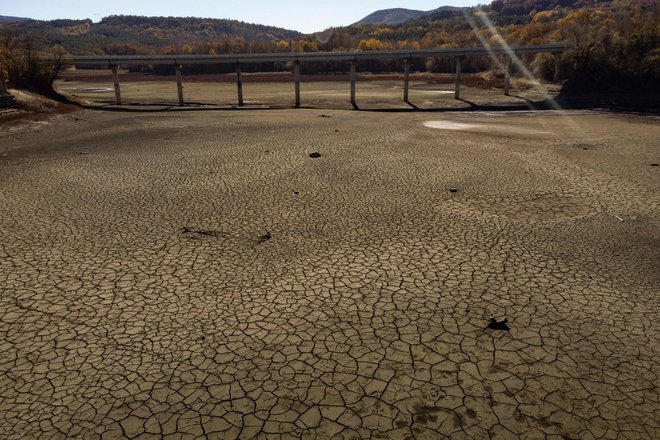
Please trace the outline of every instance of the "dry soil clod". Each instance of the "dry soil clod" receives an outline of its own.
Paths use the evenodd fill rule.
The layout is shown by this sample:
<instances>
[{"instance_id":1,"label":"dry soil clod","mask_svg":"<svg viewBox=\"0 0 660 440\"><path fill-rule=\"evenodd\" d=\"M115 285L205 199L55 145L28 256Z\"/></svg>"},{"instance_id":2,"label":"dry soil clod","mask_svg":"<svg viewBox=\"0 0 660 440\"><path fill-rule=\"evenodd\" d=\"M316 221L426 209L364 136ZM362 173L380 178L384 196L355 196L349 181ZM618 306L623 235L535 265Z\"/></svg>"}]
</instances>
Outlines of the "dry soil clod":
<instances>
[{"instance_id":1,"label":"dry soil clod","mask_svg":"<svg viewBox=\"0 0 660 440\"><path fill-rule=\"evenodd\" d=\"M501 321L497 321L495 318L491 317L489 322L488 327L489 328L493 330L510 331L510 328L507 326L508 318L505 318L505 319Z\"/></svg>"}]
</instances>

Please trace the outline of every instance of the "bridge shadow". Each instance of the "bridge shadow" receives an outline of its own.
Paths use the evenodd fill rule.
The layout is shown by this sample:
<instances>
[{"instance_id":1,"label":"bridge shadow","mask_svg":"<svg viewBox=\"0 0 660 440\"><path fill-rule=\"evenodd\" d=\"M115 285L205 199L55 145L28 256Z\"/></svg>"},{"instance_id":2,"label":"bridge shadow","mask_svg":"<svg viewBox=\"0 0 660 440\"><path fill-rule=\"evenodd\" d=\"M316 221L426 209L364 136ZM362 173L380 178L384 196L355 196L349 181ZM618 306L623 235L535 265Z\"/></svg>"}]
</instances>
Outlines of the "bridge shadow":
<instances>
[{"instance_id":1,"label":"bridge shadow","mask_svg":"<svg viewBox=\"0 0 660 440\"><path fill-rule=\"evenodd\" d=\"M478 112L489 111L493 112L502 111L541 110L547 110L556 109L549 102L541 101L535 102L528 100L524 103L481 104L476 103L463 98L459 98L455 100L468 105L466 106L457 106L431 107L423 108L418 106L411 102L406 102L411 108L367 108L362 111L386 113L431 113L454 112Z\"/></svg>"},{"instance_id":2,"label":"bridge shadow","mask_svg":"<svg viewBox=\"0 0 660 440\"><path fill-rule=\"evenodd\" d=\"M602 110L622 113L659 114L660 110L657 105L650 105L646 103L609 103L586 98L578 99L561 95L554 99L532 100L523 96L511 95L512 98L521 99L521 103L506 103L480 104L461 98L457 100L468 106L452 106L423 108L410 101L404 101L409 107L385 108L376 108L362 107L348 103L346 107L336 106L300 106L299 109L316 110L350 110L379 113L432 113L455 112L487 112L570 110ZM297 108L292 105L252 104L242 106L227 104L218 104L194 102L189 102L183 107L170 103L130 103L119 106L115 104L91 105L71 102L82 108L99 111L137 113L197 112L238 112L292 110Z\"/></svg>"},{"instance_id":3,"label":"bridge shadow","mask_svg":"<svg viewBox=\"0 0 660 440\"><path fill-rule=\"evenodd\" d=\"M412 109L417 110L421 109L410 101L409 100L405 100L404 102L409 105Z\"/></svg>"},{"instance_id":4,"label":"bridge shadow","mask_svg":"<svg viewBox=\"0 0 660 440\"><path fill-rule=\"evenodd\" d=\"M540 103L534 103L537 105L519 104L504 104L482 105L463 99L456 100L468 104L468 107L460 106L435 107L423 108L410 101L403 101L410 107L386 108L361 107L357 104L345 107L319 106L310 105L297 107L288 105L254 104L240 106L236 105L201 103L190 102L182 106L170 103L127 103L120 105L108 103L100 105L77 104L83 108L92 110L112 112L143 113L192 112L206 112L213 111L220 112L293 110L297 109L318 110L351 110L367 112L392 113L413 113L444 112L497 111L527 110L532 109L552 109L549 105L545 106Z\"/></svg>"}]
</instances>

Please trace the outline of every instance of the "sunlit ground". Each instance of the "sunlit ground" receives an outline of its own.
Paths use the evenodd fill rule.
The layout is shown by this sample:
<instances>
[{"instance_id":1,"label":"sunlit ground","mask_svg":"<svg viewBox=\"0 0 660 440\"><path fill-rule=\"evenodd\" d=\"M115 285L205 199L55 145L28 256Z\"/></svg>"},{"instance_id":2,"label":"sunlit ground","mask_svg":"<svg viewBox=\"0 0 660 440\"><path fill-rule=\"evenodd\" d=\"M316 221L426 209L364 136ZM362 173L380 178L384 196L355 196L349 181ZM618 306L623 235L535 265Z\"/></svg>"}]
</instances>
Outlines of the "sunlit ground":
<instances>
[{"instance_id":1,"label":"sunlit ground","mask_svg":"<svg viewBox=\"0 0 660 440\"><path fill-rule=\"evenodd\" d=\"M84 110L0 127L0 437L9 439L100 438L345 438L654 439L660 437L657 413L660 262L659 126L657 117L589 111L370 112L350 110L348 82L303 83L303 103L316 109L258 109L293 105L293 84L244 84L249 111L233 111L235 86L229 83L186 83L185 95L198 103L219 104L221 112L195 105L178 110L175 82L124 82L125 107L114 107L111 81L67 81L57 86L106 110ZM410 98L415 106L430 108L468 108L471 103L525 103L534 89L504 99L500 91L466 87L463 102L452 99L453 84L416 81ZM367 108L404 110L399 81L358 84L358 105ZM489 329L490 317L508 320L509 331Z\"/></svg>"},{"instance_id":2,"label":"sunlit ground","mask_svg":"<svg viewBox=\"0 0 660 440\"><path fill-rule=\"evenodd\" d=\"M367 75L357 82L357 104L362 109L436 109L468 109L474 106L494 105L499 106L525 106L531 103L543 101L559 92L559 86L524 80L514 82L521 87L512 90L511 96L504 96L503 81L491 78L487 81L479 74L464 75L461 91L461 100L454 99L454 76L449 74L420 75L410 83L409 103L403 102L403 79L388 79L397 75ZM130 74L124 77L120 76L122 98L125 105L178 105L177 85L174 77L150 75ZM293 107L295 103L294 86L293 81L287 81L287 74L276 74L272 76L243 74L243 91L245 106ZM184 75L184 100L190 108L208 104L220 107L237 106L238 100L234 75L193 76L189 81ZM115 94L111 73L107 71L80 72L66 72L55 85L61 92L86 102L104 105L115 104ZM350 102L350 83L347 76L331 77L329 81L319 81L310 76L301 84L301 103L302 107L352 109ZM491 84L501 86L498 88L489 88Z\"/></svg>"}]
</instances>

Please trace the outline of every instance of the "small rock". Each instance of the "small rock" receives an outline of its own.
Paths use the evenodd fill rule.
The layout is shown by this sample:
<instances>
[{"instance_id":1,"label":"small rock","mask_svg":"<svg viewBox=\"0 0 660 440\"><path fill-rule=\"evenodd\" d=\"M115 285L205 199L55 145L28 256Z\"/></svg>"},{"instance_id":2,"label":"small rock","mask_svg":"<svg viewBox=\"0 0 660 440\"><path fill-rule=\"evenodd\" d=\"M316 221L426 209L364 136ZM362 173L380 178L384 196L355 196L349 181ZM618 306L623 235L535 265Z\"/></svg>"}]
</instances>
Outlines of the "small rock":
<instances>
[{"instance_id":1,"label":"small rock","mask_svg":"<svg viewBox=\"0 0 660 440\"><path fill-rule=\"evenodd\" d=\"M81 155L86 155L90 154L90 153L86 151L82 151L78 153Z\"/></svg>"},{"instance_id":2,"label":"small rock","mask_svg":"<svg viewBox=\"0 0 660 440\"><path fill-rule=\"evenodd\" d=\"M298 191L294 191L295 196L296 195L299 195L301 193Z\"/></svg>"},{"instance_id":3,"label":"small rock","mask_svg":"<svg viewBox=\"0 0 660 440\"><path fill-rule=\"evenodd\" d=\"M456 193L458 192L458 188L452 187L451 189L450 187L450 192L452 193Z\"/></svg>"},{"instance_id":4,"label":"small rock","mask_svg":"<svg viewBox=\"0 0 660 440\"><path fill-rule=\"evenodd\" d=\"M652 163L651 165L652 167L656 167L660 166L660 164L656 163Z\"/></svg>"},{"instance_id":5,"label":"small rock","mask_svg":"<svg viewBox=\"0 0 660 440\"><path fill-rule=\"evenodd\" d=\"M316 152L315 153L311 153L309 156L309 157L314 159L316 158L320 158L322 157L320 153Z\"/></svg>"},{"instance_id":6,"label":"small rock","mask_svg":"<svg viewBox=\"0 0 660 440\"><path fill-rule=\"evenodd\" d=\"M266 232L265 234L260 237L260 242L263 243L268 241L272 239L272 236L270 232Z\"/></svg>"},{"instance_id":7,"label":"small rock","mask_svg":"<svg viewBox=\"0 0 660 440\"><path fill-rule=\"evenodd\" d=\"M510 331L510 328L506 325L508 321L508 318L505 318L505 319L501 321L497 321L495 318L491 317L489 322L488 327L489 328L493 330Z\"/></svg>"}]
</instances>

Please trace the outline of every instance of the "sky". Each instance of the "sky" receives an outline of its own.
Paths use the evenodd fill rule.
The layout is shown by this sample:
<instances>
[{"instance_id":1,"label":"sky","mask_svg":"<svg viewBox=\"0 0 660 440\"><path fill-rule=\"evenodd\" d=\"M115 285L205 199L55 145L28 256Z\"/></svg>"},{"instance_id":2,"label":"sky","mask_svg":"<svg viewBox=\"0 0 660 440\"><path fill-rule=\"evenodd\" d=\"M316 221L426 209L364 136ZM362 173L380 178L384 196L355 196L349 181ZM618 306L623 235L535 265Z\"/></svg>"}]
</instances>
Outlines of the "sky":
<instances>
[{"instance_id":1,"label":"sky","mask_svg":"<svg viewBox=\"0 0 660 440\"><path fill-rule=\"evenodd\" d=\"M61 18L78 19L89 18L98 22L103 16L114 15L182 16L235 19L247 22L271 25L308 33L320 31L332 26L346 26L377 10L399 7L411 9L430 10L444 5L459 6L471 6L490 3L490 0L328 0L196 0L8 0L0 0L0 15L24 17L45 20Z\"/></svg>"}]
</instances>

